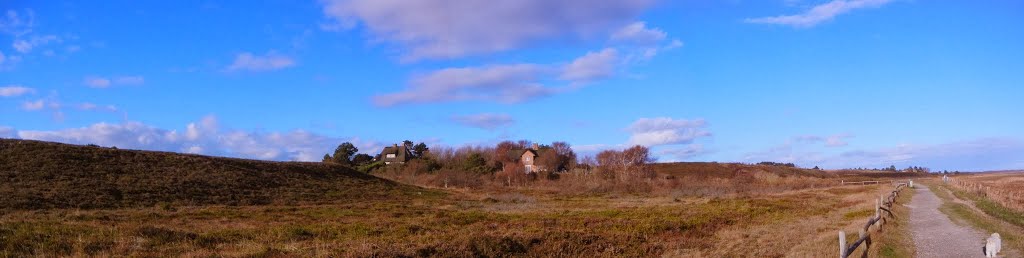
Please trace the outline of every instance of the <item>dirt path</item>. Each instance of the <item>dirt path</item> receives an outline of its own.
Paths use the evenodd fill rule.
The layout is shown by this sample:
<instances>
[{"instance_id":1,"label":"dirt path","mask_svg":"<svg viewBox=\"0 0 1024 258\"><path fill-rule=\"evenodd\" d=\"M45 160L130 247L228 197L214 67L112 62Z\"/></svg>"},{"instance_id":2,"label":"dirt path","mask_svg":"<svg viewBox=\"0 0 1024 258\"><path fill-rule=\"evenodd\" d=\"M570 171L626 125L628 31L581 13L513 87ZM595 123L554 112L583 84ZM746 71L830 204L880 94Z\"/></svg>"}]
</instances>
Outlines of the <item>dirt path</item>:
<instances>
[{"instance_id":1,"label":"dirt path","mask_svg":"<svg viewBox=\"0 0 1024 258\"><path fill-rule=\"evenodd\" d=\"M910 215L910 223L918 257L983 257L982 248L986 236L978 230L968 227L957 225L946 215L942 213L938 209L942 202L930 189L923 185L918 185L912 200L908 206L911 210Z\"/></svg>"}]
</instances>

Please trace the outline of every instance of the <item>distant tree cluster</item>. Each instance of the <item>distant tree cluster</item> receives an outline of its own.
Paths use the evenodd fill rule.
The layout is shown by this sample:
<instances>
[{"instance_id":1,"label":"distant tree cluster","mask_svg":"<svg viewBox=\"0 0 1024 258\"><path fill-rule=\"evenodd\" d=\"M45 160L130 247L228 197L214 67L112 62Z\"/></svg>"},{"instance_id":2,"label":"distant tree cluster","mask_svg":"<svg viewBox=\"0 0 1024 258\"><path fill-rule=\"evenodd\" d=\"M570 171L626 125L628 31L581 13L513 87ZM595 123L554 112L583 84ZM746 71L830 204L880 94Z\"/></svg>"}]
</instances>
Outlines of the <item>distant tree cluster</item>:
<instances>
[{"instance_id":1,"label":"distant tree cluster","mask_svg":"<svg viewBox=\"0 0 1024 258\"><path fill-rule=\"evenodd\" d=\"M930 173L931 170L928 168L922 167L912 166L903 170L903 172L916 173Z\"/></svg>"},{"instance_id":2,"label":"distant tree cluster","mask_svg":"<svg viewBox=\"0 0 1024 258\"><path fill-rule=\"evenodd\" d=\"M795 168L797 166L793 163L783 163L767 161L763 161L765 162L760 162L756 164L759 165L774 166L787 167L791 167Z\"/></svg>"},{"instance_id":3,"label":"distant tree cluster","mask_svg":"<svg viewBox=\"0 0 1024 258\"><path fill-rule=\"evenodd\" d=\"M897 169L895 165L890 165L889 167L881 168L853 168L849 170L872 171L898 172L911 173L930 173L932 169L925 167L911 166L907 168L901 170Z\"/></svg>"},{"instance_id":4,"label":"distant tree cluster","mask_svg":"<svg viewBox=\"0 0 1024 258\"><path fill-rule=\"evenodd\" d=\"M649 164L655 161L650 155L649 148L639 145L637 145L622 151L606 150L598 153L596 157L597 168L599 172L607 176L612 176L619 179L642 178L653 178L655 175L654 170L650 168Z\"/></svg>"}]
</instances>

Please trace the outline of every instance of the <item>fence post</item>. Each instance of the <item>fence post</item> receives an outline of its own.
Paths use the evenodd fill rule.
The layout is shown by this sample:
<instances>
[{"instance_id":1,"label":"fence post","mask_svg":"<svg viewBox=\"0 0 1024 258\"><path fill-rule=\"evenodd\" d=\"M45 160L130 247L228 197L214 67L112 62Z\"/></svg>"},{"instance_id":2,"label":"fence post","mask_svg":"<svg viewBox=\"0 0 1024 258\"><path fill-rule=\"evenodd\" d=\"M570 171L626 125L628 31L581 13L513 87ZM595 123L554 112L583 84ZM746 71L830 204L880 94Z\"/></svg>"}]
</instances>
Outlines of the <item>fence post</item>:
<instances>
[{"instance_id":1,"label":"fence post","mask_svg":"<svg viewBox=\"0 0 1024 258\"><path fill-rule=\"evenodd\" d=\"M914 188L913 183L913 181L911 180L909 180L909 186L910 188Z\"/></svg>"},{"instance_id":2,"label":"fence post","mask_svg":"<svg viewBox=\"0 0 1024 258\"><path fill-rule=\"evenodd\" d=\"M839 236L840 254L840 258L846 258L847 256L846 251L846 236L844 231L839 231Z\"/></svg>"},{"instance_id":3,"label":"fence post","mask_svg":"<svg viewBox=\"0 0 1024 258\"><path fill-rule=\"evenodd\" d=\"M880 215L881 202L881 198L877 200L876 201L876 214L875 212L876 217L880 217L881 213Z\"/></svg>"}]
</instances>

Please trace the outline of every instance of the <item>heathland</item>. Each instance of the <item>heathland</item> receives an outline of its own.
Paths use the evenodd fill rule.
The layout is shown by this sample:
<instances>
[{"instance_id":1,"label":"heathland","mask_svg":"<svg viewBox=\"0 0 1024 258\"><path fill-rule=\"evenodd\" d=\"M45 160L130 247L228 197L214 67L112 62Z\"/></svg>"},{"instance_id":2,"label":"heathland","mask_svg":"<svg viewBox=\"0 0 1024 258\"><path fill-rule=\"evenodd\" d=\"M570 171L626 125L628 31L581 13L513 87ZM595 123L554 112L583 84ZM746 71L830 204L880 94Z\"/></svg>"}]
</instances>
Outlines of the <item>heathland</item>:
<instances>
[{"instance_id":1,"label":"heathland","mask_svg":"<svg viewBox=\"0 0 1024 258\"><path fill-rule=\"evenodd\" d=\"M113 256L450 256L704 256L811 257L836 256L837 231L855 232L874 213L877 197L892 190L891 180L904 181L910 174L867 171L831 171L798 168L781 164L672 163L620 168L637 174L578 167L558 173L522 177L475 171L458 174L458 167L419 173L416 163L393 165L367 173L334 163L272 162L18 140L0 140L0 256L61 256L84 255ZM863 252L893 256L912 254L905 226L896 221ZM877 180L871 185L840 185L840 181ZM897 217L907 212L903 207L896 206Z\"/></svg>"}]
</instances>

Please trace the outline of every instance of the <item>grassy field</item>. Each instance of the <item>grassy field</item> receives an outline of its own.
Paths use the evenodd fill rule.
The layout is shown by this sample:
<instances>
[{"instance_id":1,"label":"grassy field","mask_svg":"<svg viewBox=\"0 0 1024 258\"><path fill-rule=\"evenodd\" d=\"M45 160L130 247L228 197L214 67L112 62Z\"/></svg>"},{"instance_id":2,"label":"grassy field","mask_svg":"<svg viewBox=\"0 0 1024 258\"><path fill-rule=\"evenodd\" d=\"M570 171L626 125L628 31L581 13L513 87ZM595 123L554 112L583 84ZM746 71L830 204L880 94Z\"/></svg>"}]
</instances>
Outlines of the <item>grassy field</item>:
<instances>
[{"instance_id":1,"label":"grassy field","mask_svg":"<svg viewBox=\"0 0 1024 258\"><path fill-rule=\"evenodd\" d=\"M723 194L620 193L580 194L553 193L543 188L473 189L432 189L395 183L333 165L252 161L154 152L130 151L23 141L0 141L0 174L5 208L0 211L0 257L47 256L241 256L245 257L424 256L462 257L533 256L828 257L837 255L837 231L856 232L873 212L877 196L892 189L891 185L835 186L831 175L800 174L754 167L724 166L740 174L718 177L718 185L733 187ZM907 247L903 225L896 219L874 237L868 253L896 257L914 253ZM118 189L122 196L116 199L97 189ZM658 178L683 177L685 172L663 172ZM906 211L897 206L897 217L906 216Z\"/></svg>"},{"instance_id":2,"label":"grassy field","mask_svg":"<svg viewBox=\"0 0 1024 258\"><path fill-rule=\"evenodd\" d=\"M720 257L725 256L811 256L818 257L835 255L836 232L841 229L854 232L873 211L873 198L880 192L877 186L858 186L794 192L769 196L713 199L698 198L682 199L624 196L620 197L550 198L513 193L481 196L475 193L455 193L453 197L303 206L201 206L84 210L61 209L11 212L0 217L0 256L43 255L196 255L261 256L275 254L302 256L423 256L588 255L638 256L671 255Z\"/></svg>"},{"instance_id":3,"label":"grassy field","mask_svg":"<svg viewBox=\"0 0 1024 258\"><path fill-rule=\"evenodd\" d=\"M944 202L940 210L951 217L956 222L968 225L981 230L987 234L995 232L1000 234L1006 250L1007 257L1016 257L1021 255L1024 250L1024 225L1020 222L1024 221L1024 213L1015 210L1002 205L977 192L969 191L958 185L941 183L941 180L934 179L928 181L929 185L937 186L934 191ZM972 182L982 182L997 185L1004 182L985 182L991 180L1005 180L1009 177L1024 177L1024 175L1001 174L997 176L989 175L980 175L970 176Z\"/></svg>"},{"instance_id":4,"label":"grassy field","mask_svg":"<svg viewBox=\"0 0 1024 258\"><path fill-rule=\"evenodd\" d=\"M973 175L957 176L952 177L948 185L964 192L970 193L974 196L986 197L983 199L977 201L988 202L1004 207L1017 213L1024 213L1024 191L1020 190L1024 188L1024 172L1005 172L1003 173L989 173ZM1014 224L1024 226L1024 220L1018 220ZM990 206L994 206L989 204L979 203L979 205Z\"/></svg>"}]
</instances>

